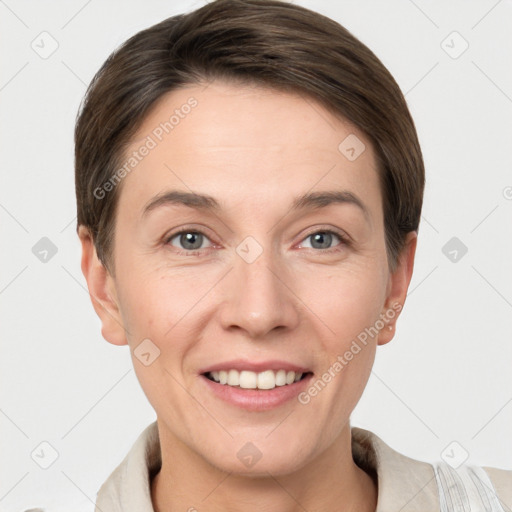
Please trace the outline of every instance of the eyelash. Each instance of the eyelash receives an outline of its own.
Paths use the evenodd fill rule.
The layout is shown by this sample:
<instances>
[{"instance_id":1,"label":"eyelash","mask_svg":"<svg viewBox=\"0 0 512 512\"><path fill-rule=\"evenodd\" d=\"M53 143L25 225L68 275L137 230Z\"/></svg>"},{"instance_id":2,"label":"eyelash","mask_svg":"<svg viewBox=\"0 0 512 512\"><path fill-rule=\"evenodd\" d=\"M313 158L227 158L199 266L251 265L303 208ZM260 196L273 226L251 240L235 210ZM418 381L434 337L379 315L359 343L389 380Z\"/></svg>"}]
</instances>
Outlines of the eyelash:
<instances>
[{"instance_id":1,"label":"eyelash","mask_svg":"<svg viewBox=\"0 0 512 512\"><path fill-rule=\"evenodd\" d=\"M303 241L314 235L319 233L326 234L332 234L339 238L340 244L334 247L323 249L308 248L315 252L327 254L338 252L351 245L350 241L348 236L340 232L330 229L316 229L305 236L302 240ZM182 234L188 233L201 234L209 240L209 237L202 230L196 229L183 228L179 231L173 233L164 238L164 245L170 245L171 240ZM179 255L192 256L200 256L205 249L189 250L181 250L173 246L172 245L174 251ZM210 247L206 249L212 248Z\"/></svg>"}]
</instances>

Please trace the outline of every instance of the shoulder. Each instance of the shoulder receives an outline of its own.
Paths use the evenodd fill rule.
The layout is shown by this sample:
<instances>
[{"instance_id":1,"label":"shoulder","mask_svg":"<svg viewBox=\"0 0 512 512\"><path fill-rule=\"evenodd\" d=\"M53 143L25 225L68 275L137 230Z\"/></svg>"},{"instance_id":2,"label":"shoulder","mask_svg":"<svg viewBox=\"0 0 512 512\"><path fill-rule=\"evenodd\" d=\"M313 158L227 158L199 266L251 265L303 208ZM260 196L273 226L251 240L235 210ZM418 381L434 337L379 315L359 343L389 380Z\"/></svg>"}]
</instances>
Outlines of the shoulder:
<instances>
[{"instance_id":1,"label":"shoulder","mask_svg":"<svg viewBox=\"0 0 512 512\"><path fill-rule=\"evenodd\" d=\"M372 432L358 427L352 427L352 447L354 460L361 467L371 474L372 470L376 473L378 484L378 501L377 512L385 512L396 510L403 512L447 512L453 510L474 510L479 508L468 508L473 504L480 505L481 510L501 512L512 510L512 471L493 468L464 465L454 469L444 462L430 463L410 458L398 452L385 443L382 439Z\"/></svg>"},{"instance_id":2,"label":"shoulder","mask_svg":"<svg viewBox=\"0 0 512 512\"><path fill-rule=\"evenodd\" d=\"M512 470L508 470L490 467L483 466L483 469L489 477L499 497L510 510L512 510Z\"/></svg>"},{"instance_id":3,"label":"shoulder","mask_svg":"<svg viewBox=\"0 0 512 512\"><path fill-rule=\"evenodd\" d=\"M475 508L491 512L501 512L510 511L512 506L512 471L466 464L454 468L445 462L437 462L433 464L440 495L441 510L470 510Z\"/></svg>"},{"instance_id":4,"label":"shoulder","mask_svg":"<svg viewBox=\"0 0 512 512\"><path fill-rule=\"evenodd\" d=\"M122 461L114 470L100 488L97 494L95 510L103 512L153 512L151 500L150 482L153 475L159 470L161 463L161 456L157 422L155 421L144 429L136 440L128 453Z\"/></svg>"},{"instance_id":5,"label":"shoulder","mask_svg":"<svg viewBox=\"0 0 512 512\"><path fill-rule=\"evenodd\" d=\"M368 466L373 467L377 475L378 493L378 499L377 512L389 512L395 510L403 512L440 512L439 501L434 469L431 464L410 458L396 451L386 444L382 439L372 432L358 427L352 427L352 446L354 461L368 472Z\"/></svg>"}]
</instances>

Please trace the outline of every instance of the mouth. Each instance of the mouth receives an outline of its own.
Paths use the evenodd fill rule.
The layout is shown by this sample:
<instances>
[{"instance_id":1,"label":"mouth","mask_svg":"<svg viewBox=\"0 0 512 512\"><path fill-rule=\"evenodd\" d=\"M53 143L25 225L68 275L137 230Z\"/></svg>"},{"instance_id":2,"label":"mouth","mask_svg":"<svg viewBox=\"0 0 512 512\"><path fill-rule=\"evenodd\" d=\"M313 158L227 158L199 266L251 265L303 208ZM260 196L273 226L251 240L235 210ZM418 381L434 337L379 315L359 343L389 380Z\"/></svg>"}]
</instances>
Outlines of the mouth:
<instances>
[{"instance_id":1,"label":"mouth","mask_svg":"<svg viewBox=\"0 0 512 512\"><path fill-rule=\"evenodd\" d=\"M201 369L198 373L205 386L205 392L236 408L256 412L268 411L288 404L299 403L296 398L310 383L314 374L307 366L295 364L285 360L271 360L261 361L245 359L220 362Z\"/></svg>"},{"instance_id":2,"label":"mouth","mask_svg":"<svg viewBox=\"0 0 512 512\"><path fill-rule=\"evenodd\" d=\"M255 390L265 390L269 391L279 387L286 387L303 380L307 379L313 372L304 372L281 369L275 370L269 369L258 372L246 370L226 369L224 370L209 371L202 374L206 378L211 381L222 385L240 389Z\"/></svg>"}]
</instances>

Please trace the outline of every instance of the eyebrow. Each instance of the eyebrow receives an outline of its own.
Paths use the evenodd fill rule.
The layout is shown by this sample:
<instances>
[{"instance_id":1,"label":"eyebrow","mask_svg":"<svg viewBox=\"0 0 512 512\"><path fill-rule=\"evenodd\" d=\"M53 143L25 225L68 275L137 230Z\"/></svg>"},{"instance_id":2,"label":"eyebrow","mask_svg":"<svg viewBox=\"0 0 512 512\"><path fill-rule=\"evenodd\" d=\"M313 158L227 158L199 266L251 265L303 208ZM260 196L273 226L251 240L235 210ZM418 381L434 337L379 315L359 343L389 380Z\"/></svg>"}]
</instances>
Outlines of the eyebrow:
<instances>
[{"instance_id":1,"label":"eyebrow","mask_svg":"<svg viewBox=\"0 0 512 512\"><path fill-rule=\"evenodd\" d=\"M172 190L156 196L146 204L143 210L142 217L146 216L151 211L166 205L184 205L201 211L218 213L222 209L220 203L210 195L184 191ZM291 211L295 211L324 208L332 204L352 204L358 207L364 214L367 219L369 219L369 210L359 198L350 191L324 191L304 194L294 199L291 207Z\"/></svg>"}]
</instances>

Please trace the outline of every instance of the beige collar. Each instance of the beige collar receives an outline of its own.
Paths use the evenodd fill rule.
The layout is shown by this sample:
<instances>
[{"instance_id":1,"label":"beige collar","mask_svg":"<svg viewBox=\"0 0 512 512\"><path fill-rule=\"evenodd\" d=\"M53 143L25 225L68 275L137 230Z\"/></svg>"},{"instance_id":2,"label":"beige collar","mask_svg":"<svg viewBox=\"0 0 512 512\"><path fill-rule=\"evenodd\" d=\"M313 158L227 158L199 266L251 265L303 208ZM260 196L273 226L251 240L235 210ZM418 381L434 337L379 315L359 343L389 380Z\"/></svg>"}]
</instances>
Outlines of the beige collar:
<instances>
[{"instance_id":1,"label":"beige collar","mask_svg":"<svg viewBox=\"0 0 512 512\"><path fill-rule=\"evenodd\" d=\"M354 461L367 472L377 478L378 486L378 502L376 512L398 511L403 512L439 512L437 485L433 468L431 464L412 459L397 452L387 445L375 434L362 428L352 427L352 448ZM96 512L154 512L151 500L150 481L160 468L161 461L157 422L155 421L142 432L127 455L101 487L97 495Z\"/></svg>"}]
</instances>

